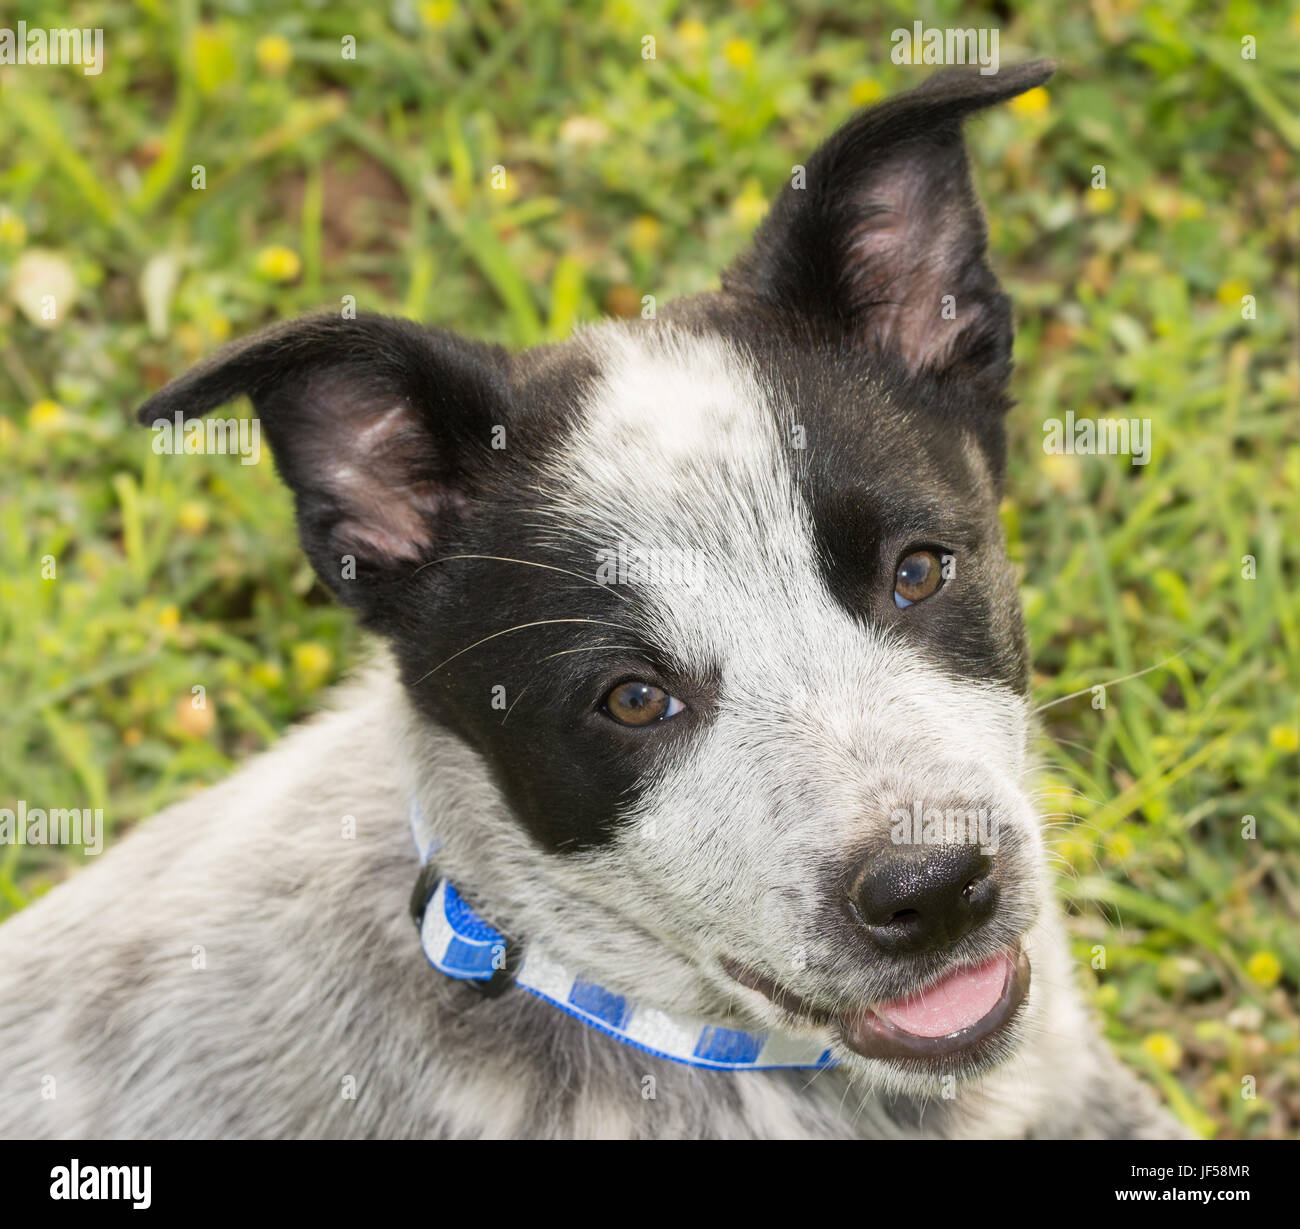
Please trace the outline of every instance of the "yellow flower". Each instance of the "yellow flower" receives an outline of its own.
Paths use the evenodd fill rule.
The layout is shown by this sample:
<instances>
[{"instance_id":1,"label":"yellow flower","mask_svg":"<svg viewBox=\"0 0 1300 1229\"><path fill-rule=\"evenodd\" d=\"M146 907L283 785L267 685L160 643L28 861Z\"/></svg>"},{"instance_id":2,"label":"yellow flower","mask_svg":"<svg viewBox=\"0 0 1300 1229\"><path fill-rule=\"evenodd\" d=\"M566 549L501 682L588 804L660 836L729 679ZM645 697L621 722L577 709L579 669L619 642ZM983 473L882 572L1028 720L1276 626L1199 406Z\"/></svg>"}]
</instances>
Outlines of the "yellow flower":
<instances>
[{"instance_id":1,"label":"yellow flower","mask_svg":"<svg viewBox=\"0 0 1300 1229\"><path fill-rule=\"evenodd\" d=\"M23 219L6 207L0 207L0 245L16 248L22 246L26 240L27 230Z\"/></svg>"},{"instance_id":2,"label":"yellow flower","mask_svg":"<svg viewBox=\"0 0 1300 1229\"><path fill-rule=\"evenodd\" d=\"M254 682L265 689L270 690L279 687L283 680L283 670L278 662L270 660L257 663L250 672Z\"/></svg>"},{"instance_id":3,"label":"yellow flower","mask_svg":"<svg viewBox=\"0 0 1300 1229\"><path fill-rule=\"evenodd\" d=\"M1178 1041L1168 1033L1156 1032L1148 1035L1141 1043L1142 1050L1160 1066L1171 1071L1177 1069L1182 1060L1182 1050Z\"/></svg>"},{"instance_id":4,"label":"yellow flower","mask_svg":"<svg viewBox=\"0 0 1300 1229\"><path fill-rule=\"evenodd\" d=\"M281 75L287 71L293 60L293 49L288 39L278 34L271 34L260 38L255 45L255 57L258 65L264 72L274 75Z\"/></svg>"},{"instance_id":5,"label":"yellow flower","mask_svg":"<svg viewBox=\"0 0 1300 1229\"><path fill-rule=\"evenodd\" d=\"M754 45L747 40L739 38L734 38L726 41L723 46L722 51L723 57L736 69L743 70L752 66L755 58Z\"/></svg>"},{"instance_id":6,"label":"yellow flower","mask_svg":"<svg viewBox=\"0 0 1300 1229\"><path fill-rule=\"evenodd\" d=\"M308 690L314 690L320 687L328 677L334 660L328 648L316 642L306 642L295 646L292 652L293 666L301 686Z\"/></svg>"},{"instance_id":7,"label":"yellow flower","mask_svg":"<svg viewBox=\"0 0 1300 1229\"><path fill-rule=\"evenodd\" d=\"M203 325L211 339L215 341L223 341L229 338L231 330L231 324L227 317L219 313L213 313L202 320Z\"/></svg>"},{"instance_id":8,"label":"yellow flower","mask_svg":"<svg viewBox=\"0 0 1300 1229\"><path fill-rule=\"evenodd\" d=\"M1080 463L1076 456L1059 453L1043 453L1041 465L1052 487L1061 494L1068 495L1073 494L1079 490L1082 478Z\"/></svg>"},{"instance_id":9,"label":"yellow flower","mask_svg":"<svg viewBox=\"0 0 1300 1229\"><path fill-rule=\"evenodd\" d=\"M680 22L676 28L677 38L689 49L694 49L703 45L707 40L708 34L707 27L701 22L694 18L688 18Z\"/></svg>"},{"instance_id":10,"label":"yellow flower","mask_svg":"<svg viewBox=\"0 0 1300 1229\"><path fill-rule=\"evenodd\" d=\"M1251 979L1265 989L1272 989L1282 977L1282 967L1278 958L1272 951L1262 950L1252 955L1246 963L1246 970Z\"/></svg>"},{"instance_id":11,"label":"yellow flower","mask_svg":"<svg viewBox=\"0 0 1300 1229\"><path fill-rule=\"evenodd\" d=\"M1096 860L1094 848L1087 841L1073 839L1059 841L1055 846L1055 852L1071 866L1077 869L1091 869L1095 864Z\"/></svg>"},{"instance_id":12,"label":"yellow flower","mask_svg":"<svg viewBox=\"0 0 1300 1229\"><path fill-rule=\"evenodd\" d=\"M1269 742L1273 748L1285 754L1291 754L1300 749L1300 731L1294 726L1280 724L1272 727L1269 732Z\"/></svg>"},{"instance_id":13,"label":"yellow flower","mask_svg":"<svg viewBox=\"0 0 1300 1229\"><path fill-rule=\"evenodd\" d=\"M1013 112L1022 116L1038 116L1047 112L1049 105L1049 94L1043 87L1037 87L1011 100L1009 105Z\"/></svg>"},{"instance_id":14,"label":"yellow flower","mask_svg":"<svg viewBox=\"0 0 1300 1229\"><path fill-rule=\"evenodd\" d=\"M1132 840L1126 833L1113 833L1107 841L1107 848L1110 855L1117 862L1124 863L1131 857L1134 851L1134 845Z\"/></svg>"},{"instance_id":15,"label":"yellow flower","mask_svg":"<svg viewBox=\"0 0 1300 1229\"><path fill-rule=\"evenodd\" d=\"M455 5L454 0L426 0L420 5L419 12L421 21L428 27L437 28L444 26L450 22L455 13Z\"/></svg>"},{"instance_id":16,"label":"yellow flower","mask_svg":"<svg viewBox=\"0 0 1300 1229\"><path fill-rule=\"evenodd\" d=\"M629 241L632 248L637 251L644 252L651 250L657 246L660 238L661 230L660 223L655 217L648 215L641 215L633 221L630 231Z\"/></svg>"},{"instance_id":17,"label":"yellow flower","mask_svg":"<svg viewBox=\"0 0 1300 1229\"><path fill-rule=\"evenodd\" d=\"M1222 282L1217 288L1216 297L1222 305L1230 307L1239 307L1243 297L1249 293L1249 288L1246 282L1239 278L1231 278Z\"/></svg>"},{"instance_id":18,"label":"yellow flower","mask_svg":"<svg viewBox=\"0 0 1300 1229\"><path fill-rule=\"evenodd\" d=\"M1085 206L1088 212L1095 214L1105 214L1110 212L1114 209L1116 200L1115 195L1111 189L1106 188L1089 189L1085 197Z\"/></svg>"},{"instance_id":19,"label":"yellow flower","mask_svg":"<svg viewBox=\"0 0 1300 1229\"><path fill-rule=\"evenodd\" d=\"M158 626L165 631L175 630L180 624L181 615L178 607L172 603L162 607L157 620Z\"/></svg>"},{"instance_id":20,"label":"yellow flower","mask_svg":"<svg viewBox=\"0 0 1300 1229\"><path fill-rule=\"evenodd\" d=\"M852 83L849 88L849 95L851 103L855 106L860 107L873 103L882 97L884 93L884 86L874 78L860 78Z\"/></svg>"},{"instance_id":21,"label":"yellow flower","mask_svg":"<svg viewBox=\"0 0 1300 1229\"><path fill-rule=\"evenodd\" d=\"M58 402L48 399L42 399L33 404L28 411L27 420L28 427L39 434L46 435L54 434L63 427L66 417L64 409Z\"/></svg>"},{"instance_id":22,"label":"yellow flower","mask_svg":"<svg viewBox=\"0 0 1300 1229\"><path fill-rule=\"evenodd\" d=\"M744 187L741 193L733 202L731 208L732 218L741 229L747 231L757 226L767 211L768 202L757 181L751 180Z\"/></svg>"},{"instance_id":23,"label":"yellow flower","mask_svg":"<svg viewBox=\"0 0 1300 1229\"><path fill-rule=\"evenodd\" d=\"M269 280L279 282L291 282L299 276L301 269L301 260L297 253L284 246L273 245L262 249L257 256L256 267L259 274Z\"/></svg>"},{"instance_id":24,"label":"yellow flower","mask_svg":"<svg viewBox=\"0 0 1300 1229\"><path fill-rule=\"evenodd\" d=\"M209 513L206 505L199 501L186 501L179 508L177 518L178 527L184 532L195 535L199 535L205 531L209 523Z\"/></svg>"}]
</instances>

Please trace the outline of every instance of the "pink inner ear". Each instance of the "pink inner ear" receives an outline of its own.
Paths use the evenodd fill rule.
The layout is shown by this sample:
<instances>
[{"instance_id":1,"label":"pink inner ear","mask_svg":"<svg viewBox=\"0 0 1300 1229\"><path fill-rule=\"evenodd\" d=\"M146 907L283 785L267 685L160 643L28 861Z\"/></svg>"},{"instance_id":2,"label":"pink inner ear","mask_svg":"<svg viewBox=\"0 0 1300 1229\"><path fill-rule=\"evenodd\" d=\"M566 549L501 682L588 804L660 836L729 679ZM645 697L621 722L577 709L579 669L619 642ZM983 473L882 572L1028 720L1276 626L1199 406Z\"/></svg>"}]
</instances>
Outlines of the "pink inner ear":
<instances>
[{"instance_id":1,"label":"pink inner ear","mask_svg":"<svg viewBox=\"0 0 1300 1229\"><path fill-rule=\"evenodd\" d=\"M414 477L429 465L430 440L408 405L396 404L368 414L354 405L340 412L323 407L326 422L350 424L349 436L324 466L324 486L343 512L333 531L339 549L373 557L382 563L417 562L427 557L434 544L433 520L448 508L449 498L436 482Z\"/></svg>"},{"instance_id":2,"label":"pink inner ear","mask_svg":"<svg viewBox=\"0 0 1300 1229\"><path fill-rule=\"evenodd\" d=\"M432 537L425 522L410 509L404 510L397 508L385 524L376 520L344 519L338 522L334 530L335 536L344 552L352 542L359 548L356 553L380 557L383 562L416 562L422 560L432 546Z\"/></svg>"},{"instance_id":3,"label":"pink inner ear","mask_svg":"<svg viewBox=\"0 0 1300 1229\"><path fill-rule=\"evenodd\" d=\"M898 353L912 370L941 365L950 358L961 333L981 322L984 300L966 279L963 263L979 237L972 233L962 198L965 183L961 175L936 176L934 169L918 158L899 157L875 177L859 212L865 219L850 230L848 238L848 275L854 302L863 312L864 340L877 351ZM955 318L945 318L942 314L944 295L953 295Z\"/></svg>"}]
</instances>

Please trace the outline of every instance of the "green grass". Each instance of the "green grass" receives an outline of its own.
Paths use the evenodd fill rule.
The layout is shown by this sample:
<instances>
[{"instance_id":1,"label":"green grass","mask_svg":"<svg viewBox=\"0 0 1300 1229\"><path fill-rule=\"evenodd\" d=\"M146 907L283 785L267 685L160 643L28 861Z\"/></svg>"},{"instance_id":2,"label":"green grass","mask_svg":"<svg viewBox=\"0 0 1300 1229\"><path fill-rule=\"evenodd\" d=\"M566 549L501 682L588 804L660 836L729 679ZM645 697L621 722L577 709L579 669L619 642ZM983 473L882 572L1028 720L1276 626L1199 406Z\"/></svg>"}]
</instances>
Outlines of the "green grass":
<instances>
[{"instance_id":1,"label":"green grass","mask_svg":"<svg viewBox=\"0 0 1300 1229\"><path fill-rule=\"evenodd\" d=\"M1003 59L1049 53L1063 62L1047 93L978 120L970 140L998 264L1021 319L1006 528L1023 581L1044 725L1044 795L1081 973L1113 1039L1199 1132L1224 1136L1294 1136L1300 1123L1300 822L1296 703L1300 642L1295 533L1300 492L1295 286L1300 23L1274 3L1024 5L1009 19L950 4L681 6L669 3L396 4L238 15L213 5L84 1L75 24L105 27L107 70L0 69L0 416L3 649L0 804L103 806L114 837L159 806L216 780L272 739L353 661L358 639L347 616L323 595L294 543L289 501L267 462L247 468L219 456L180 466L154 454L128 414L151 390L232 335L343 298L519 346L566 335L575 322L706 287L754 228L766 197L856 103L912 85L925 70L891 64L889 31L913 23L999 27ZM1152 418L1152 461L1044 456L1043 419L1067 411ZM19 908L84 861L78 852L0 846L0 914ZM51 328L33 324L19 302L37 260L54 261L37 282L68 281ZM1108 690L1104 710L1076 691L1145 670ZM198 685L212 701L199 722L187 700ZM358 60L340 58L343 36L356 36ZM1090 189L1094 165L1105 166L1108 191ZM488 187L496 165L506 167L506 192ZM1245 34L1256 37L1257 59L1240 58ZM55 4L40 21L66 24Z\"/></svg>"}]
</instances>

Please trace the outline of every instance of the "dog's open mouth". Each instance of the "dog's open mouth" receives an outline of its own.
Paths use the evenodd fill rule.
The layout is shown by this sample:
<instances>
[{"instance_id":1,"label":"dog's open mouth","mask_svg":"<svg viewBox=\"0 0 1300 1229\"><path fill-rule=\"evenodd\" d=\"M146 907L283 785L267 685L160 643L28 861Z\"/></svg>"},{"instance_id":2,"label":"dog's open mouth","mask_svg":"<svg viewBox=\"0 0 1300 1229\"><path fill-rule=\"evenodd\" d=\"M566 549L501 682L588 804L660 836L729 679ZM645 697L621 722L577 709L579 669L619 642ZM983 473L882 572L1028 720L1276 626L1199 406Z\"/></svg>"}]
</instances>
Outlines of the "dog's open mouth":
<instances>
[{"instance_id":1,"label":"dog's open mouth","mask_svg":"<svg viewBox=\"0 0 1300 1229\"><path fill-rule=\"evenodd\" d=\"M867 1057L893 1059L955 1057L969 1053L1008 1024L1023 1001L1028 988L1030 973L1028 961L1023 952L1003 952L976 966L961 966L911 997L882 1002L838 1017L839 1036L847 1047Z\"/></svg>"},{"instance_id":2,"label":"dog's open mouth","mask_svg":"<svg viewBox=\"0 0 1300 1229\"><path fill-rule=\"evenodd\" d=\"M758 991L793 1014L833 1026L845 1046L864 1057L889 1060L963 1059L980 1057L1008 1025L1026 997L1030 979L1029 961L1022 950L998 953L977 966L957 966L935 982L910 995L842 1012L832 1017L808 1009L799 998L762 975L724 959L724 967L738 982Z\"/></svg>"}]
</instances>

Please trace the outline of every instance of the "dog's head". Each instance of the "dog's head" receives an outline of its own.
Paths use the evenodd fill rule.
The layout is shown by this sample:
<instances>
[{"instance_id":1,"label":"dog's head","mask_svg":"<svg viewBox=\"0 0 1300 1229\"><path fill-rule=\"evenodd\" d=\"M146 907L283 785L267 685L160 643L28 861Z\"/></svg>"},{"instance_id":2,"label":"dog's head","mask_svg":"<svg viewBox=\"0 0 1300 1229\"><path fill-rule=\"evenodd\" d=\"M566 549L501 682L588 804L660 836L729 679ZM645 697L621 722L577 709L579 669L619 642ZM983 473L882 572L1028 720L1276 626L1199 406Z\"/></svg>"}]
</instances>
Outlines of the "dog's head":
<instances>
[{"instance_id":1,"label":"dog's head","mask_svg":"<svg viewBox=\"0 0 1300 1229\"><path fill-rule=\"evenodd\" d=\"M562 345L518 355L380 316L294 321L228 349L151 399L141 419L200 413L247 392L296 499L303 545L324 582L392 645L419 729L409 758L453 760L458 788L429 787L425 762L408 764L442 826L448 868L497 924L545 944L598 982L661 1005L721 1018L835 1030L850 1062L896 1086L927 1089L939 1073L978 1071L1014 1048L1028 975L1025 950L1044 894L1041 846L1022 787L1027 743L1026 652L1018 599L999 524L1011 335L1009 306L990 270L959 128L965 114L1041 83L1051 68L1037 63L991 77L951 73L854 118L812 157L715 293L665 307L657 320L595 326Z\"/></svg>"}]
</instances>

